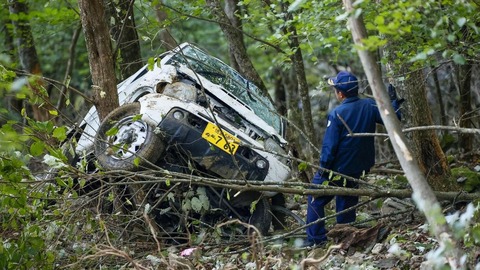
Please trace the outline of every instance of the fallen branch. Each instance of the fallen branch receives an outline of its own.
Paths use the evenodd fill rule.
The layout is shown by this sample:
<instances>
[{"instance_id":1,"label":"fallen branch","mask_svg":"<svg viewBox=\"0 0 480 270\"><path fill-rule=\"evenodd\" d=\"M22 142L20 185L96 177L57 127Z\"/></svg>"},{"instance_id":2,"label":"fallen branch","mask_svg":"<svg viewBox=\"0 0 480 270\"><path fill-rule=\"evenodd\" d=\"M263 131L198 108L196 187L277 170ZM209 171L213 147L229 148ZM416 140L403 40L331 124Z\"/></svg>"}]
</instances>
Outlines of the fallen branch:
<instances>
[{"instance_id":1,"label":"fallen branch","mask_svg":"<svg viewBox=\"0 0 480 270\"><path fill-rule=\"evenodd\" d=\"M300 182L285 182L281 183L272 181L249 181L246 185L244 180L228 179L215 179L182 174L177 174L176 177L155 174L150 171L139 172L119 171L110 171L102 173L102 176L122 178L122 181L113 181L105 184L108 185L151 184L164 183L168 182L175 183L184 183L221 188L227 188L242 192L249 191L267 192L268 191L289 194L324 196L342 195L347 196L366 196L376 198L386 197L407 198L411 198L412 194L412 190L406 189L360 189L339 187L311 184ZM480 198L480 193L450 192L442 192L438 191L434 193L438 200L450 200L471 201ZM133 175L143 180L130 183L124 180Z\"/></svg>"}]
</instances>

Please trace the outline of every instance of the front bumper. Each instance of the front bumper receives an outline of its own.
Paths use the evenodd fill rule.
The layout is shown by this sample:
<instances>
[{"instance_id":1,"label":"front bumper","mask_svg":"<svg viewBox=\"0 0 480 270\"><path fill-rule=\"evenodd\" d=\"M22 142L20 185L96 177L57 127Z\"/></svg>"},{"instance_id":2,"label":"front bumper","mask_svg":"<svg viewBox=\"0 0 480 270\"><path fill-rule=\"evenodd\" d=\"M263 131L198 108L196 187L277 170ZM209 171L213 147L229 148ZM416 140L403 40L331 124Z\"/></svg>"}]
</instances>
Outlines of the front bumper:
<instances>
[{"instance_id":1,"label":"front bumper","mask_svg":"<svg viewBox=\"0 0 480 270\"><path fill-rule=\"evenodd\" d=\"M167 147L178 147L191 159L208 171L214 173L222 178L229 179L264 180L268 174L269 168L269 163L267 159L255 151L247 147L240 145L237 151L233 156L206 141L202 138L202 134L207 125L207 121L185 110L175 107L167 113L158 126L165 141ZM268 164L262 168L257 167L258 160L263 160L262 164ZM228 133L230 131L224 128Z\"/></svg>"}]
</instances>

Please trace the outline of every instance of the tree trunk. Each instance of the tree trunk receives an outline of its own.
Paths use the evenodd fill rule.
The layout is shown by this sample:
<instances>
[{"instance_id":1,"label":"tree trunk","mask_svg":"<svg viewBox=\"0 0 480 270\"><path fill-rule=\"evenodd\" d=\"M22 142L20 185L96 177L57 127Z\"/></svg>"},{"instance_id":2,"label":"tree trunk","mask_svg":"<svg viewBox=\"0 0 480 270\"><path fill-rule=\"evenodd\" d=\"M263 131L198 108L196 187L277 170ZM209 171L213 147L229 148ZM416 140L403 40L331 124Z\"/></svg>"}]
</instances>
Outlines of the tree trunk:
<instances>
[{"instance_id":1,"label":"tree trunk","mask_svg":"<svg viewBox=\"0 0 480 270\"><path fill-rule=\"evenodd\" d=\"M13 21L16 40L17 50L21 66L24 72L33 76L29 79L29 83L28 85L31 90L31 103L33 114L33 118L38 121L46 121L50 119L49 110L53 110L48 97L48 94L45 88L45 82L42 77L42 70L41 68L29 22L24 16L18 16L18 20ZM25 1L9 0L9 9L11 14L28 14L28 7Z\"/></svg>"},{"instance_id":2,"label":"tree trunk","mask_svg":"<svg viewBox=\"0 0 480 270\"><path fill-rule=\"evenodd\" d=\"M437 97L437 101L439 105L440 123L445 126L447 125L447 119L445 111L444 103L443 102L442 93L438 76L437 69L435 68L433 68L431 72L432 72L435 88L436 95Z\"/></svg>"},{"instance_id":3,"label":"tree trunk","mask_svg":"<svg viewBox=\"0 0 480 270\"><path fill-rule=\"evenodd\" d=\"M390 53L401 51L395 44L391 44L385 50L384 55L388 61L387 67L393 74L401 74L405 76L405 80L394 82L400 97L405 98L406 102L402 105L404 109L402 109L402 121L407 126L429 126L433 125L433 121L432 112L427 99L427 92L426 79L422 69L411 71L411 65L407 63L399 68L392 68L396 66L389 63L394 63L396 53ZM425 130L421 131L415 131L409 134L409 138L412 140L414 157L418 160L421 170L427 177L427 181L434 190L445 191L458 190L457 186L450 177L450 169L446 158L435 130Z\"/></svg>"},{"instance_id":4,"label":"tree trunk","mask_svg":"<svg viewBox=\"0 0 480 270\"><path fill-rule=\"evenodd\" d=\"M9 10L0 10L0 13L2 18L1 23L2 23L1 28L4 35L4 52L10 57L12 62L17 62L17 55L15 49L13 33L11 31L9 25L12 25L12 23L8 17ZM10 113L10 114L15 116L20 115L21 110L23 101L13 96L10 95L4 98L5 106ZM12 116L7 119L17 118ZM0 122L1 123L5 122L3 118Z\"/></svg>"},{"instance_id":5,"label":"tree trunk","mask_svg":"<svg viewBox=\"0 0 480 270\"><path fill-rule=\"evenodd\" d=\"M118 95L117 91L111 42L107 24L105 18L105 8L102 0L79 0L80 15L82 23L88 54L90 68L92 75L94 101L100 120L103 120L107 114L119 106Z\"/></svg>"},{"instance_id":6,"label":"tree trunk","mask_svg":"<svg viewBox=\"0 0 480 270\"><path fill-rule=\"evenodd\" d=\"M206 2L208 6L212 9L213 13L218 21L218 23L228 42L231 50L240 69L239 72L243 75L249 80L259 87L267 97L271 98L262 79L254 67L247 53L247 51L243 41L243 35L241 31L233 26L225 13L218 0L207 0Z\"/></svg>"},{"instance_id":7,"label":"tree trunk","mask_svg":"<svg viewBox=\"0 0 480 270\"><path fill-rule=\"evenodd\" d=\"M237 29L242 29L242 24L241 22L236 15L237 12L239 12L238 4L238 0L225 0L225 13L229 20L232 26ZM235 58L235 53L232 47L230 45L229 50L230 65L236 70L241 70L241 68L237 62ZM244 45L245 47L243 40L242 38L243 47Z\"/></svg>"},{"instance_id":8,"label":"tree trunk","mask_svg":"<svg viewBox=\"0 0 480 270\"><path fill-rule=\"evenodd\" d=\"M159 34L162 45L166 50L170 50L176 47L177 43L175 39L171 34L167 27L160 31L160 34ZM163 0L155 6L154 7L156 13L156 17L159 23L161 24L168 19L168 14L164 11L162 3L166 0Z\"/></svg>"},{"instance_id":9,"label":"tree trunk","mask_svg":"<svg viewBox=\"0 0 480 270\"><path fill-rule=\"evenodd\" d=\"M274 103L276 108L280 115L287 117L287 100L286 89L284 79L289 76L280 68L279 67L275 67L273 73L272 71L274 78Z\"/></svg>"},{"instance_id":10,"label":"tree trunk","mask_svg":"<svg viewBox=\"0 0 480 270\"><path fill-rule=\"evenodd\" d=\"M120 0L117 5L115 1L110 2L111 7L110 12L114 22L111 28L113 38L116 42L116 47L113 54L120 54L119 66L122 80L127 78L142 68L144 64L141 57L141 50L134 17L133 8L134 0Z\"/></svg>"},{"instance_id":11,"label":"tree trunk","mask_svg":"<svg viewBox=\"0 0 480 270\"><path fill-rule=\"evenodd\" d=\"M418 207L425 215L433 233L442 247L446 247L444 251L450 265L454 269L464 269L465 267L461 262L462 254L458 248L456 243L451 234L445 218L441 212L441 208L432 190L427 183L425 178L418 164L413 157L408 145L406 137L401 130L400 123L389 101L389 97L384 85L379 65L377 60L372 52L367 50L358 50L361 62L366 74L382 118L397 156L409 182L414 192L412 196ZM360 47L364 46L362 40L367 38L367 32L361 16L356 16L350 15L349 22L354 42ZM355 14L353 7L352 0L343 0L348 13Z\"/></svg>"},{"instance_id":12,"label":"tree trunk","mask_svg":"<svg viewBox=\"0 0 480 270\"><path fill-rule=\"evenodd\" d=\"M318 139L316 136L317 133L314 131L313 122L310 99L308 87L308 84L306 80L305 69L303 62L303 58L299 42L297 38L296 30L292 28L293 34L290 39L291 42L290 47L295 50L295 52L292 57L293 67L297 78L298 84L298 88L301 100L301 107L303 122L303 127L309 141L307 149L303 149L305 150L309 149L308 156L311 156L314 160L319 158L317 153L319 152L314 149L318 148Z\"/></svg>"},{"instance_id":13,"label":"tree trunk","mask_svg":"<svg viewBox=\"0 0 480 270\"><path fill-rule=\"evenodd\" d=\"M318 146L319 140L316 135L317 134L314 130L310 99L308 85L306 78L302 52L300 48L297 31L294 25L290 25L284 28L284 33L289 36L289 46L294 53L291 57L290 56L298 85L298 91L301 103L301 110L303 126L302 126L306 136L307 144L303 146L301 156L306 156L306 160L317 160L319 157ZM283 14L286 14L284 18L285 22L290 21L294 19L292 15L288 10L288 5L282 4L281 6Z\"/></svg>"},{"instance_id":14,"label":"tree trunk","mask_svg":"<svg viewBox=\"0 0 480 270\"><path fill-rule=\"evenodd\" d=\"M457 78L458 80L460 101L459 102L459 115L460 119L459 123L460 127L467 128L473 127L472 119L474 111L472 107L471 82L473 64L469 60L465 65L456 65L455 69L458 70L457 74L458 74ZM473 134L461 134L459 137L459 141L461 150L465 153L470 153L473 149Z\"/></svg>"},{"instance_id":15,"label":"tree trunk","mask_svg":"<svg viewBox=\"0 0 480 270\"><path fill-rule=\"evenodd\" d=\"M418 131L412 132L412 139L415 157L419 162L420 167L422 171L427 177L428 182L434 190L445 191L450 191L458 189L449 177L450 171L446 157L442 149L436 133L433 129L428 131ZM403 91L399 91L406 100L404 113L407 123L413 126L428 126L433 125L432 113L427 100L426 89L426 81L423 70L417 70L410 73L404 82L404 87ZM401 74L407 73L408 67L403 67Z\"/></svg>"}]
</instances>

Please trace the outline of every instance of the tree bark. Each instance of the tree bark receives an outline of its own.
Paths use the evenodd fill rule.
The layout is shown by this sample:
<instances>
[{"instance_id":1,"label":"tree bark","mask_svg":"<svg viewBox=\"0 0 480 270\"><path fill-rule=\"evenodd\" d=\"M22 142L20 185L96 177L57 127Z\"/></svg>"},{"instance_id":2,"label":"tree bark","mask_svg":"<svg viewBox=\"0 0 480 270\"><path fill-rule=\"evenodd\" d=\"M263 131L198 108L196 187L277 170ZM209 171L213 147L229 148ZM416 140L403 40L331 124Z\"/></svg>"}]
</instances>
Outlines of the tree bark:
<instances>
[{"instance_id":1,"label":"tree bark","mask_svg":"<svg viewBox=\"0 0 480 270\"><path fill-rule=\"evenodd\" d=\"M289 76L280 68L275 66L273 73L274 78L274 103L277 110L281 115L286 117L287 115L287 98L285 84L284 79Z\"/></svg>"},{"instance_id":2,"label":"tree bark","mask_svg":"<svg viewBox=\"0 0 480 270\"><path fill-rule=\"evenodd\" d=\"M224 8L226 16L227 16L232 26L237 29L242 29L242 24L236 14L237 13L239 12L238 4L238 0L225 0L225 8ZM232 47L230 45L229 47L229 51L230 65L236 70L241 70L241 68L237 62L235 58L235 53ZM243 40L242 38L243 47L244 45L245 47Z\"/></svg>"},{"instance_id":3,"label":"tree bark","mask_svg":"<svg viewBox=\"0 0 480 270\"><path fill-rule=\"evenodd\" d=\"M79 0L80 15L86 43L88 54L90 68L92 75L94 101L100 120L103 120L107 114L119 106L118 94L117 91L113 57L108 26L105 19L105 8L102 0Z\"/></svg>"},{"instance_id":4,"label":"tree bark","mask_svg":"<svg viewBox=\"0 0 480 270\"><path fill-rule=\"evenodd\" d=\"M40 121L46 121L50 119L49 110L53 110L53 106L51 106L45 86L45 82L42 78L42 71L39 59L37 53L29 21L23 16L19 16L18 20L14 20L13 23L16 40L16 46L21 66L24 72L33 76L29 79L28 85L31 91L31 103L34 119ZM25 1L9 0L9 9L11 14L28 14L28 7Z\"/></svg>"},{"instance_id":5,"label":"tree bark","mask_svg":"<svg viewBox=\"0 0 480 270\"><path fill-rule=\"evenodd\" d=\"M171 50L177 46L177 43L175 39L171 34L168 28L165 27L164 29L160 31L160 34L159 34L162 45L166 50ZM156 14L157 21L161 24L168 19L168 15L166 11L165 13L163 3L165 0L162 1L161 1L155 6L154 7Z\"/></svg>"},{"instance_id":6,"label":"tree bark","mask_svg":"<svg viewBox=\"0 0 480 270\"><path fill-rule=\"evenodd\" d=\"M473 125L472 121L473 115L472 101L471 88L471 81L473 65L470 60L464 65L457 65L455 67L458 71L457 75L458 80L460 101L459 102L459 115L460 119L459 123L460 127L465 128L471 128ZM459 141L461 150L465 153L470 153L473 149L473 135L469 134L461 134L459 137Z\"/></svg>"},{"instance_id":7,"label":"tree bark","mask_svg":"<svg viewBox=\"0 0 480 270\"><path fill-rule=\"evenodd\" d=\"M442 93L438 76L437 69L435 68L433 68L431 72L433 77L435 88L437 99L437 101L439 105L440 121L441 125L447 126L447 119L445 111L444 103L443 102Z\"/></svg>"},{"instance_id":8,"label":"tree bark","mask_svg":"<svg viewBox=\"0 0 480 270\"><path fill-rule=\"evenodd\" d=\"M434 130L412 131L412 140L414 148L415 159L419 160L419 164L422 171L427 177L427 181L434 190L449 191L456 190L457 188L453 181L449 179L450 171L446 157L442 149L437 135ZM429 126L433 125L432 113L427 100L426 89L426 80L422 70L416 70L408 74L407 78L404 82L404 89L400 92L406 100L405 105L407 109L403 111L407 122L413 126ZM407 73L408 67L404 67L402 72Z\"/></svg>"},{"instance_id":9,"label":"tree bark","mask_svg":"<svg viewBox=\"0 0 480 270\"><path fill-rule=\"evenodd\" d=\"M411 70L412 65L408 63L404 63L400 68L396 68L393 64L397 53L401 49L395 44L391 44L383 50L388 61L387 68L390 72L406 78L401 81L393 81L400 96L405 98L406 102L402 106L402 121L407 126L432 126L433 122L432 111L427 99L427 92L426 79L422 69ZM408 136L412 140L414 157L418 160L421 170L427 177L427 181L434 190L457 190L458 188L450 177L450 171L447 160L435 130L423 130L413 132Z\"/></svg>"},{"instance_id":10,"label":"tree bark","mask_svg":"<svg viewBox=\"0 0 480 270\"><path fill-rule=\"evenodd\" d=\"M303 126L306 134L309 141L308 148L309 149L308 154L310 156L314 159L318 159L318 151L315 151L315 148L318 148L318 139L314 130L310 99L307 80L306 79L305 68L303 62L303 58L299 42L297 36L296 29L291 29L293 34L290 39L291 42L290 47L295 50L295 52L292 57L293 69L296 75L298 84L298 88L301 100L301 109L303 121Z\"/></svg>"},{"instance_id":11,"label":"tree bark","mask_svg":"<svg viewBox=\"0 0 480 270\"><path fill-rule=\"evenodd\" d=\"M134 17L133 6L135 0L119 0L117 5L115 1L109 1L111 6L110 13L114 21L111 29L113 38L116 42L116 47L114 51L114 55L119 54L120 58L119 65L122 81L142 68L144 64L141 57L141 50Z\"/></svg>"},{"instance_id":12,"label":"tree bark","mask_svg":"<svg viewBox=\"0 0 480 270\"><path fill-rule=\"evenodd\" d=\"M293 25L288 25L287 22L295 20L288 10L288 5L284 3L281 6L283 15L286 14L284 18L285 22L288 26L283 29L285 34L289 36L289 46L294 53L290 58L292 62L293 70L296 78L299 96L301 103L302 126L306 136L307 144L303 146L301 156L305 156L307 160L317 160L319 157L317 148L318 149L319 140L316 135L317 134L314 129L309 92L308 85L306 78L305 69L302 52L300 48L300 43L298 39L297 28ZM296 106L299 104L293 104Z\"/></svg>"},{"instance_id":13,"label":"tree bark","mask_svg":"<svg viewBox=\"0 0 480 270\"><path fill-rule=\"evenodd\" d=\"M412 196L418 207L424 214L431 227L431 230L442 247L445 247L446 257L449 261L450 266L454 269L463 269L466 267L461 262L462 254L458 248L456 242L453 238L450 231L445 218L441 212L441 208L432 190L428 184L418 164L415 160L409 147L405 136L401 130L400 123L389 101L389 97L382 79L380 68L374 54L370 51L358 49L358 53L366 74L383 121L388 133L394 149L402 167L406 174L407 179L413 190ZM349 19L349 23L355 44L361 47L363 46L363 39L367 38L367 32L361 16L355 16L351 15ZM342 0L348 13L355 14L354 10L352 0Z\"/></svg>"},{"instance_id":14,"label":"tree bark","mask_svg":"<svg viewBox=\"0 0 480 270\"><path fill-rule=\"evenodd\" d=\"M229 44L230 49L235 58L235 60L239 67L240 68L239 72L243 75L249 80L259 87L267 97L271 98L262 79L254 67L247 53L247 51L243 41L243 35L241 31L234 26L233 26L225 12L221 6L219 0L206 0L207 5L211 8Z\"/></svg>"}]
</instances>

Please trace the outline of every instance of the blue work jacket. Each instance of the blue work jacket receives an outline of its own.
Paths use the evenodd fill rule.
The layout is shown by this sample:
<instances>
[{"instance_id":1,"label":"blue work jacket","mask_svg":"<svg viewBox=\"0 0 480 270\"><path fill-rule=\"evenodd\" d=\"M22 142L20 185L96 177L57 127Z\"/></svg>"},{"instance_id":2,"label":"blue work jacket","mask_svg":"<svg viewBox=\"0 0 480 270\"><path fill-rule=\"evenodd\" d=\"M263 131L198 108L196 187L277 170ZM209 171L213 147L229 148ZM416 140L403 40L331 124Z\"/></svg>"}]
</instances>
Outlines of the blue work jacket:
<instances>
[{"instance_id":1,"label":"blue work jacket","mask_svg":"<svg viewBox=\"0 0 480 270\"><path fill-rule=\"evenodd\" d=\"M328 114L327 128L324 136L320 160L320 167L325 168L343 174L351 176L356 176L360 175L364 172L368 172L375 162L375 157L374 136L362 136L356 137L348 136L349 130L354 133L374 133L376 129L376 124L383 124L376 102L372 99L368 98L362 99L357 96L347 98L338 106ZM328 178L330 172L324 172L320 169L314 177L313 182L319 184ZM400 119L400 116L396 99L392 104L397 113L397 115Z\"/></svg>"}]
</instances>

